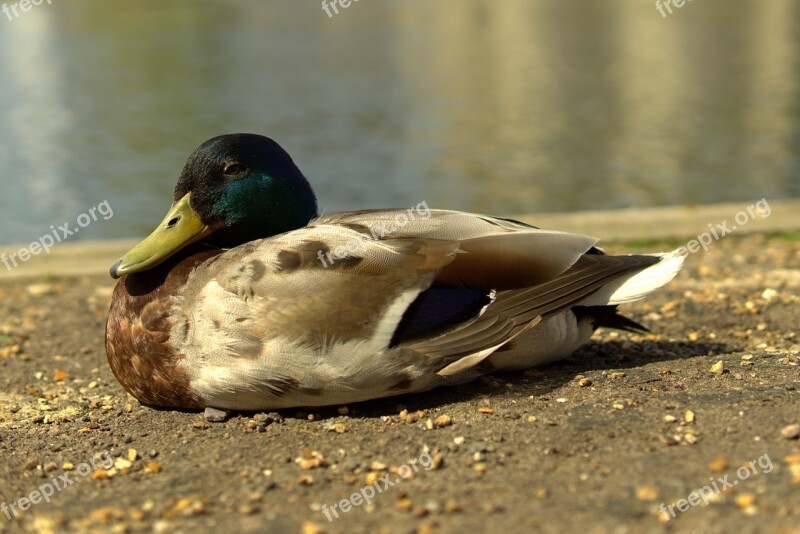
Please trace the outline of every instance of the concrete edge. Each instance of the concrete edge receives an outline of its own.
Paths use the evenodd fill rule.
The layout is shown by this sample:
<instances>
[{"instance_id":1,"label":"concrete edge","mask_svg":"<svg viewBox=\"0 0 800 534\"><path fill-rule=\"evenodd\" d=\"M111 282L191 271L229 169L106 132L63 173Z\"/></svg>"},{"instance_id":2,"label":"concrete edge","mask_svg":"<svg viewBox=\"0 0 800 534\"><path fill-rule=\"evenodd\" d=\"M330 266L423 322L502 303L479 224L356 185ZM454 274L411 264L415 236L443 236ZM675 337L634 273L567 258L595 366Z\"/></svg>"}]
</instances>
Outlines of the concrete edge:
<instances>
[{"instance_id":1,"label":"concrete edge","mask_svg":"<svg viewBox=\"0 0 800 534\"><path fill-rule=\"evenodd\" d=\"M543 228L585 234L600 238L601 242L652 239L685 238L689 240L713 228L718 234L722 233L717 225L725 225L731 234L772 233L800 229L800 199L768 201L768 217L760 217L754 208L755 218L748 214L748 208L756 205L757 201L690 206L675 206L638 209L629 209L512 216L512 218ZM137 239L116 240L57 244L48 254L41 253L14 267L9 261L11 268L0 262L0 281L39 278L50 275L59 277L105 274L114 262L137 243ZM0 258L14 254L27 245L0 247ZM737 213L740 222L746 220L744 224L737 224Z\"/></svg>"}]
</instances>

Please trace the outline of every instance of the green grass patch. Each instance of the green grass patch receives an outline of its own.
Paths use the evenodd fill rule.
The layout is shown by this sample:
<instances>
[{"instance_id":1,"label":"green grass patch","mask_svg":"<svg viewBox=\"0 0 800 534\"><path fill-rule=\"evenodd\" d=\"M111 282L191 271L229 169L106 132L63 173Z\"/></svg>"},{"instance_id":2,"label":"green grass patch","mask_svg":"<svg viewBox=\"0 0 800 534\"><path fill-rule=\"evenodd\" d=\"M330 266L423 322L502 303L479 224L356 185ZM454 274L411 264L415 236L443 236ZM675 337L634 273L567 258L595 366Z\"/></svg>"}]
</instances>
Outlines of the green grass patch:
<instances>
[{"instance_id":1,"label":"green grass patch","mask_svg":"<svg viewBox=\"0 0 800 534\"><path fill-rule=\"evenodd\" d=\"M602 240L599 244L600 248L611 247L627 248L637 250L673 250L681 246L685 246L689 240L698 238L696 236L689 236L685 237L664 237L646 238L627 240ZM773 239L793 243L800 242L800 229L781 232L773 232L762 234L768 239ZM723 239L730 237L737 237L736 233L724 236ZM755 234L749 234L741 234L742 237Z\"/></svg>"},{"instance_id":2,"label":"green grass patch","mask_svg":"<svg viewBox=\"0 0 800 534\"><path fill-rule=\"evenodd\" d=\"M800 229L796 230L792 230L776 234L769 235L769 237L776 237L784 241L789 242L796 242L800 241Z\"/></svg>"},{"instance_id":3,"label":"green grass patch","mask_svg":"<svg viewBox=\"0 0 800 534\"><path fill-rule=\"evenodd\" d=\"M603 241L598 245L602 248L606 246L624 247L634 249L655 249L672 250L681 246L685 245L690 238L680 238L676 237L666 238L646 238L630 240L617 240Z\"/></svg>"},{"instance_id":4,"label":"green grass patch","mask_svg":"<svg viewBox=\"0 0 800 534\"><path fill-rule=\"evenodd\" d=\"M664 238L660 239L644 239L636 240L626 243L629 246L635 248L659 248L657 247L673 249L686 244L687 239L683 238Z\"/></svg>"}]
</instances>

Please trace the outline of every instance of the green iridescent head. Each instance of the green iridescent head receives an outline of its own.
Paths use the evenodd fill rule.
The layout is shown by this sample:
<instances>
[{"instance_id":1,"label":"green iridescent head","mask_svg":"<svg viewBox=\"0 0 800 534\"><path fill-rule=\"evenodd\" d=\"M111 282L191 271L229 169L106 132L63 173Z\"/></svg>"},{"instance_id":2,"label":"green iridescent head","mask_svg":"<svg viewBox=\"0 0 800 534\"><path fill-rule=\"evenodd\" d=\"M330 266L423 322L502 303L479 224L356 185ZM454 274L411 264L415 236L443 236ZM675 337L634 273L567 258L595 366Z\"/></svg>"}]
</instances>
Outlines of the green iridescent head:
<instances>
[{"instance_id":1,"label":"green iridescent head","mask_svg":"<svg viewBox=\"0 0 800 534\"><path fill-rule=\"evenodd\" d=\"M187 245L200 240L217 247L230 248L247 242L303 227L317 215L316 198L308 182L286 151L270 138L254 134L231 134L213 138L200 145L188 158L175 189L172 206L161 224L143 241L130 251L111 268L111 276L117 278L122 275L142 271L156 266Z\"/></svg>"}]
</instances>

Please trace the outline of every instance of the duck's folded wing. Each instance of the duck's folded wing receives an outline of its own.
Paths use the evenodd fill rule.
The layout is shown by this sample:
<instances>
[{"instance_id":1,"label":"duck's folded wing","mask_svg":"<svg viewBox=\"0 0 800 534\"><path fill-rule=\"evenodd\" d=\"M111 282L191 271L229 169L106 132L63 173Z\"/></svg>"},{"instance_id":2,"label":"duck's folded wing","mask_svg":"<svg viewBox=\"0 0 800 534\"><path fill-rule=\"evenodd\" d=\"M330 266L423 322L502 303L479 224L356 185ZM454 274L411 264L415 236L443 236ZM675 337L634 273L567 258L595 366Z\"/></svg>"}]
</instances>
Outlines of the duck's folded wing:
<instances>
[{"instance_id":1,"label":"duck's folded wing","mask_svg":"<svg viewBox=\"0 0 800 534\"><path fill-rule=\"evenodd\" d=\"M504 233L513 233L538 230L538 228L513 220L459 211L422 209L418 208L406 209L394 209L366 210L325 214L311 221L310 227L325 225L338 225L345 226L376 239L411 236L456 240L460 240Z\"/></svg>"},{"instance_id":2,"label":"duck's folded wing","mask_svg":"<svg viewBox=\"0 0 800 534\"><path fill-rule=\"evenodd\" d=\"M607 284L659 262L658 256L612 257L585 253L595 241L585 236L522 228L513 232L501 223L481 223L467 232L464 239L435 238L410 234L374 239L348 224L320 224L237 247L200 266L188 282L184 295L193 303L193 314L207 322L199 327L209 331L216 349L235 357L265 357L262 340L279 339L288 344L325 353L334 345L358 346L361 353L377 354L389 352L403 358L424 359L426 368L445 376L470 368L543 318L583 301Z\"/></svg>"},{"instance_id":3,"label":"duck's folded wing","mask_svg":"<svg viewBox=\"0 0 800 534\"><path fill-rule=\"evenodd\" d=\"M374 210L338 213L323 216L311 222L311 227L345 228L359 233L367 240L389 241L402 238L442 239L459 242L459 254L437 278L442 282L452 286L498 290L526 288L551 280L568 269L598 241L595 237L540 229L515 221L456 211L440 210L419 211L412 210Z\"/></svg>"}]
</instances>

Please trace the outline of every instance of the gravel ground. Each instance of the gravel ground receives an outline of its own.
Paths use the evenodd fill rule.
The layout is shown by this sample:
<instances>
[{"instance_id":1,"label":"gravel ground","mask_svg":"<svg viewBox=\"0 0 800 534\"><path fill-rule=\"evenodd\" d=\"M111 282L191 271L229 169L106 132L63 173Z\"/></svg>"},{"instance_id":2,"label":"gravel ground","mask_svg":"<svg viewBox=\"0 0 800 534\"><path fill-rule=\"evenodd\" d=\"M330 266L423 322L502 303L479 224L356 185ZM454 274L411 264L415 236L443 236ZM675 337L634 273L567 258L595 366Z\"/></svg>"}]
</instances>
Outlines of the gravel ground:
<instances>
[{"instance_id":1,"label":"gravel ground","mask_svg":"<svg viewBox=\"0 0 800 534\"><path fill-rule=\"evenodd\" d=\"M192 532L202 528L223 532L455 532L466 529L614 532L800 532L800 337L797 333L800 296L800 238L797 233L778 236L730 236L691 256L678 279L646 301L626 306L627 314L651 327L651 336L599 330L593 341L563 362L540 369L488 377L465 386L340 407L266 414L234 414L226 423L206 423L201 413L151 409L138 403L121 389L106 364L102 331L113 281L103 276L0 283L0 504L26 505L20 498L41 499L33 490L54 493L10 520L0 511L0 532ZM708 505L680 501L704 486ZM638 251L644 243L607 245L608 252ZM646 249L657 250L674 244L649 243Z\"/></svg>"}]
</instances>

